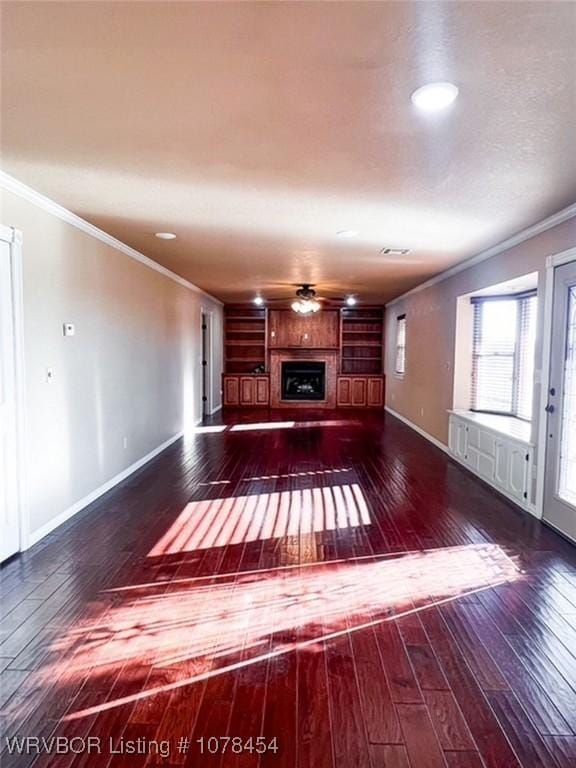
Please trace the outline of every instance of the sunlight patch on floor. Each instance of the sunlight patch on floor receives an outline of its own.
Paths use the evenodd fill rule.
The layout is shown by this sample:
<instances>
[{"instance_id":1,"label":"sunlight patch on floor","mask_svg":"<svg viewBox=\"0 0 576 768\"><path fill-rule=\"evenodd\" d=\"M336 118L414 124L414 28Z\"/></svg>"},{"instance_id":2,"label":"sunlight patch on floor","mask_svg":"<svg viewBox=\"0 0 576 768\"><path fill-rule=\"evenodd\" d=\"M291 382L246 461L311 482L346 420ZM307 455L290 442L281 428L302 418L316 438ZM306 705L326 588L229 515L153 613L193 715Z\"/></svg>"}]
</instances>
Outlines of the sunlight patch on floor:
<instances>
[{"instance_id":1,"label":"sunlight patch on floor","mask_svg":"<svg viewBox=\"0 0 576 768\"><path fill-rule=\"evenodd\" d=\"M167 670L167 684L71 713L66 719L82 717L186 685L302 648L317 653L346 634L370 629L377 632L379 624L520 578L520 571L499 546L486 544L443 548L390 557L353 559L287 569L275 569L233 574L227 580L212 583L209 577L187 584L160 583L134 594L120 595L96 618L64 633L51 649L61 657L42 671L48 679L57 677L65 667L67 679L85 678L97 685L100 674L107 675L115 667L127 676L143 663ZM194 674L169 674L182 664Z\"/></svg>"},{"instance_id":2,"label":"sunlight patch on floor","mask_svg":"<svg viewBox=\"0 0 576 768\"><path fill-rule=\"evenodd\" d=\"M271 539L369 525L371 521L367 505L361 490L357 483L333 486L228 497L190 502L149 553L150 558L265 539Z\"/></svg>"}]
</instances>

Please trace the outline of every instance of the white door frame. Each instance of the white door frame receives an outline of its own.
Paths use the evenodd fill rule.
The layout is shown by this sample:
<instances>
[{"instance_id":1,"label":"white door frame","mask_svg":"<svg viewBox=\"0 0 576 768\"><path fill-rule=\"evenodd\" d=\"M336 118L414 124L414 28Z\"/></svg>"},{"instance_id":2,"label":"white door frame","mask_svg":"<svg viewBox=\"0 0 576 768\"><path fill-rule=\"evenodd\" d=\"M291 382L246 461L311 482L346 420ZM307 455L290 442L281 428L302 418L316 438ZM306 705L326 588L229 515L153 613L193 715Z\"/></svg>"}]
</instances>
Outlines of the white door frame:
<instances>
[{"instance_id":1,"label":"white door frame","mask_svg":"<svg viewBox=\"0 0 576 768\"><path fill-rule=\"evenodd\" d=\"M548 402L548 393L550 381L550 371L553 324L554 278L554 271L558 267L576 260L576 247L547 257L546 264L544 299L544 314L542 346L541 391L538 405L539 411L538 443L537 450L536 506L536 515L542 520L544 511L544 495L547 442L547 421L545 408Z\"/></svg>"},{"instance_id":2,"label":"white door frame","mask_svg":"<svg viewBox=\"0 0 576 768\"><path fill-rule=\"evenodd\" d=\"M29 509L26 502L25 465L25 384L24 351L23 292L22 245L22 233L14 228L0 224L0 239L10 244L10 261L13 315L14 343L13 351L15 366L16 428L17 504L19 523L19 551L25 551L30 545Z\"/></svg>"}]
</instances>

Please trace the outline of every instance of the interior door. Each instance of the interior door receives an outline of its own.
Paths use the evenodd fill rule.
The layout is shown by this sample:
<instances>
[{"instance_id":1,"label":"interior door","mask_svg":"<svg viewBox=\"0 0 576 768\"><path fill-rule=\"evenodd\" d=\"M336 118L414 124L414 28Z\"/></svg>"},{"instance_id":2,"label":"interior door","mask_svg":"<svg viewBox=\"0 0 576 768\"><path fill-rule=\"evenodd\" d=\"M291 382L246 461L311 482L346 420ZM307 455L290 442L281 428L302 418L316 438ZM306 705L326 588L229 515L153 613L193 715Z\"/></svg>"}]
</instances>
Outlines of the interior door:
<instances>
[{"instance_id":1,"label":"interior door","mask_svg":"<svg viewBox=\"0 0 576 768\"><path fill-rule=\"evenodd\" d=\"M201 390L202 420L207 416L208 406L208 352L208 318L206 314L202 312L201 317L201 347L202 367Z\"/></svg>"},{"instance_id":2,"label":"interior door","mask_svg":"<svg viewBox=\"0 0 576 768\"><path fill-rule=\"evenodd\" d=\"M576 260L555 269L554 278L554 293L550 374L547 410L547 443L543 518L571 539L576 541Z\"/></svg>"},{"instance_id":3,"label":"interior door","mask_svg":"<svg viewBox=\"0 0 576 768\"><path fill-rule=\"evenodd\" d=\"M11 269L11 245L7 242L0 239L0 529L2 533L0 537L0 562L19 551L20 547L20 526L18 505L16 421L16 373L15 360L13 291Z\"/></svg>"}]
</instances>

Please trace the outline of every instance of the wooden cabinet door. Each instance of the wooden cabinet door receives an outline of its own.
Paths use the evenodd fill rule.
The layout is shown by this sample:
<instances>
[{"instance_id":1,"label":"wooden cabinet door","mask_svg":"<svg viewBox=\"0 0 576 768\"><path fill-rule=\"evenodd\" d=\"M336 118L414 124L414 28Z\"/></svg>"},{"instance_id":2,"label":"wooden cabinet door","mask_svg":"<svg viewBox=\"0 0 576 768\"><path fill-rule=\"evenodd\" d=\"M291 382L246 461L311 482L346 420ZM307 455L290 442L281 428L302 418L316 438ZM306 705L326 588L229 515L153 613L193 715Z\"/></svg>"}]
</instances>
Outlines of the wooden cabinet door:
<instances>
[{"instance_id":1,"label":"wooden cabinet door","mask_svg":"<svg viewBox=\"0 0 576 768\"><path fill-rule=\"evenodd\" d=\"M308 331L305 327L307 318L302 317L289 310L269 310L269 347L274 348L286 348L303 346L309 337Z\"/></svg>"},{"instance_id":2,"label":"wooden cabinet door","mask_svg":"<svg viewBox=\"0 0 576 768\"><path fill-rule=\"evenodd\" d=\"M352 402L351 393L351 388L352 380L348 377L338 377L337 382L337 405L344 407L350 406Z\"/></svg>"},{"instance_id":3,"label":"wooden cabinet door","mask_svg":"<svg viewBox=\"0 0 576 768\"><path fill-rule=\"evenodd\" d=\"M260 377L256 377L255 382L255 404L262 406L269 405L269 379L265 375Z\"/></svg>"},{"instance_id":4,"label":"wooden cabinet door","mask_svg":"<svg viewBox=\"0 0 576 768\"><path fill-rule=\"evenodd\" d=\"M226 376L224 379L224 404L230 406L235 406L239 405L239 380L237 376Z\"/></svg>"},{"instance_id":5,"label":"wooden cabinet door","mask_svg":"<svg viewBox=\"0 0 576 768\"><path fill-rule=\"evenodd\" d=\"M301 316L291 310L270 310L268 315L269 329L269 348L289 348L300 347L304 349L331 348L337 348L339 344L339 316L337 311L331 310L322 310L316 314L308 316Z\"/></svg>"},{"instance_id":6,"label":"wooden cabinet door","mask_svg":"<svg viewBox=\"0 0 576 768\"><path fill-rule=\"evenodd\" d=\"M352 406L357 406L361 407L367 405L367 382L366 378L354 377L351 381L351 402Z\"/></svg>"},{"instance_id":7,"label":"wooden cabinet door","mask_svg":"<svg viewBox=\"0 0 576 768\"><path fill-rule=\"evenodd\" d=\"M369 378L367 384L367 403L368 407L381 407L383 404L383 379L374 377L375 378Z\"/></svg>"},{"instance_id":8,"label":"wooden cabinet door","mask_svg":"<svg viewBox=\"0 0 576 768\"><path fill-rule=\"evenodd\" d=\"M340 328L340 323L339 312L332 310L321 310L319 313L311 318L310 333L311 338L310 343L310 348L336 348L339 346Z\"/></svg>"},{"instance_id":9,"label":"wooden cabinet door","mask_svg":"<svg viewBox=\"0 0 576 768\"><path fill-rule=\"evenodd\" d=\"M240 379L240 405L253 405L255 401L254 390L255 381L253 376L242 376Z\"/></svg>"}]
</instances>

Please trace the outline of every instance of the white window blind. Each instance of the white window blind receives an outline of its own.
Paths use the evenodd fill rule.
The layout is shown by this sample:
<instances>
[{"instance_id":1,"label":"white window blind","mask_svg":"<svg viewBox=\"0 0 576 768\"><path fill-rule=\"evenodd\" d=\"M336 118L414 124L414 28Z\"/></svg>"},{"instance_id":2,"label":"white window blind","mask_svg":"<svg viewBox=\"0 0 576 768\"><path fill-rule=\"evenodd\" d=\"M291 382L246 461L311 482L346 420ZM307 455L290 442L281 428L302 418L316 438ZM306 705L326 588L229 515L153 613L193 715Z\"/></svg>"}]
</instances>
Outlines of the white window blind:
<instances>
[{"instance_id":1,"label":"white window blind","mask_svg":"<svg viewBox=\"0 0 576 768\"><path fill-rule=\"evenodd\" d=\"M402 315L397 317L396 338L396 349L395 372L399 374L404 374L406 369L406 315Z\"/></svg>"},{"instance_id":2,"label":"white window blind","mask_svg":"<svg viewBox=\"0 0 576 768\"><path fill-rule=\"evenodd\" d=\"M472 410L510 415L531 421L532 412L534 365L534 353L536 330L537 298L535 292L516 296L480 297L473 299L474 307L473 369L472 380Z\"/></svg>"}]
</instances>

